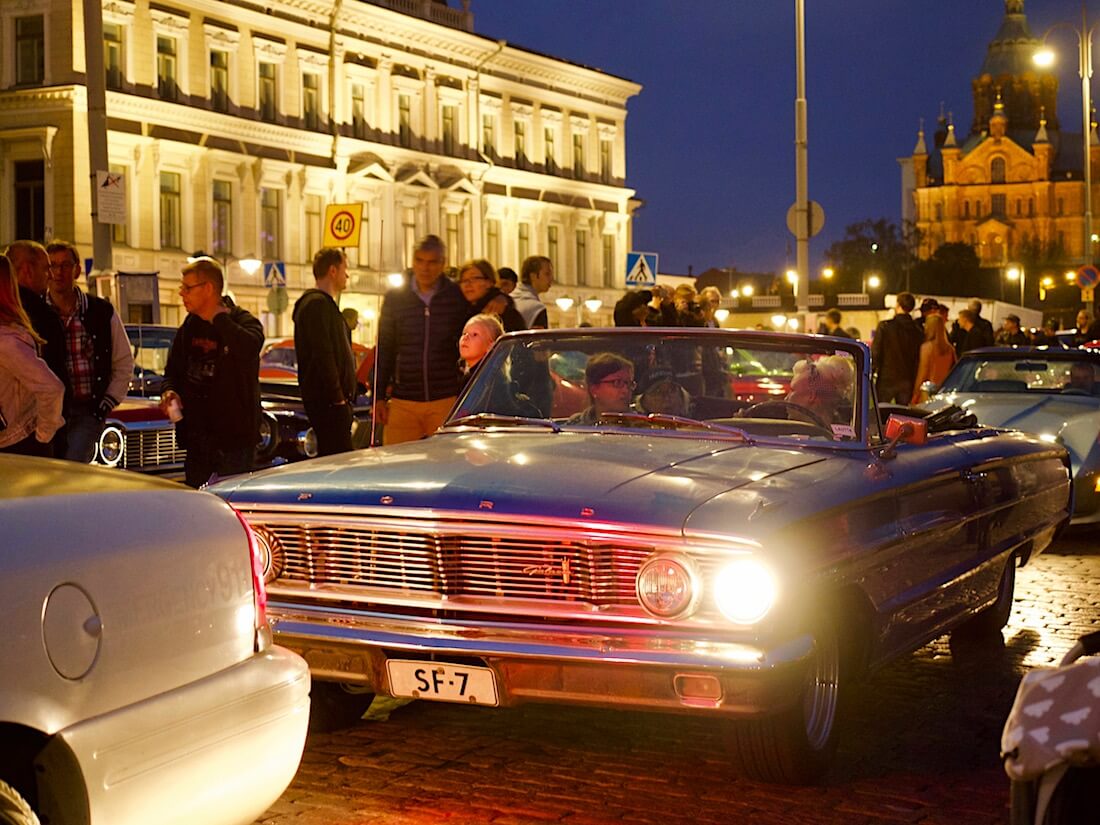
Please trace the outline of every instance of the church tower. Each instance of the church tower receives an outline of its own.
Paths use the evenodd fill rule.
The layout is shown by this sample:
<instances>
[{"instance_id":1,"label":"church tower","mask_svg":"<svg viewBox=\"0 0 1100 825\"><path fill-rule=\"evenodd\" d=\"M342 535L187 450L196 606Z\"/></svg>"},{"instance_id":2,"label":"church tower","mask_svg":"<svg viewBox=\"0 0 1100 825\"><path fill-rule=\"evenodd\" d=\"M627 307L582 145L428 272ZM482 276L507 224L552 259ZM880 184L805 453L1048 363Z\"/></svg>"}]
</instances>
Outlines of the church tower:
<instances>
[{"instance_id":1,"label":"church tower","mask_svg":"<svg viewBox=\"0 0 1100 825\"><path fill-rule=\"evenodd\" d=\"M1038 130L1044 109L1048 130L1060 130L1056 107L1058 85L1056 76L1035 66L1031 58L1041 41L1032 34L1024 12L1024 0L1005 0L1005 14L997 34L990 43L980 72L972 81L974 116L969 132L976 135L987 131L999 94L1013 129L1027 130L1032 135Z\"/></svg>"}]
</instances>

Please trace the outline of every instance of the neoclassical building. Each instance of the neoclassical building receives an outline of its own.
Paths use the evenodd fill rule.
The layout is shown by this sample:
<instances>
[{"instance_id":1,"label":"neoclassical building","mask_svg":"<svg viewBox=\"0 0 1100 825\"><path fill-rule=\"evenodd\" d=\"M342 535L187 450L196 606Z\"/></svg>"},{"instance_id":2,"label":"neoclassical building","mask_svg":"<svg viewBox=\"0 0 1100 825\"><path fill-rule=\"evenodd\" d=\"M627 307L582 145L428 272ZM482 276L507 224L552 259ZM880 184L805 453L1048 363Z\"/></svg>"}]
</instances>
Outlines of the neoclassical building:
<instances>
[{"instance_id":1,"label":"neoclassical building","mask_svg":"<svg viewBox=\"0 0 1100 825\"><path fill-rule=\"evenodd\" d=\"M1029 256L1075 263L1083 261L1086 248L1083 225L1085 198L1082 133L1064 130L1057 114L1057 77L1048 70L1035 67L1032 58L1041 41L1031 31L1024 12L1024 0L1005 0L1005 15L978 74L972 81L974 114L967 134L961 136L943 114L930 147L922 129L911 157L902 159L904 216L919 230L919 257L928 259L942 243L966 243L974 247L983 266L1002 266ZM1100 143L1093 122L1088 160L1092 168L1093 202L1100 207L1097 188L1100 165Z\"/></svg>"},{"instance_id":2,"label":"neoclassical building","mask_svg":"<svg viewBox=\"0 0 1100 825\"><path fill-rule=\"evenodd\" d=\"M226 262L231 289L241 305L263 318L269 334L290 333L289 313L271 313L261 273L247 275L238 262L248 257L284 262L290 304L313 281L308 262L321 243L328 204L363 203L360 244L348 250L353 276L342 304L358 308L367 323L356 336L369 343L386 276L407 266L413 241L429 231L445 239L451 264L476 256L515 268L529 254L547 254L555 263L557 285L548 298L602 299L606 315L624 287L626 254L630 247L633 191L625 186L626 102L642 88L629 80L477 35L470 10L431 0L102 0L109 166L125 183L127 220L112 226L114 268L123 272L158 272L162 323L180 323L179 270L188 255L200 249ZM72 239L91 256L92 216L82 0L3 0L0 17L0 232L4 238ZM551 321L573 324L580 316L554 308Z\"/></svg>"}]
</instances>

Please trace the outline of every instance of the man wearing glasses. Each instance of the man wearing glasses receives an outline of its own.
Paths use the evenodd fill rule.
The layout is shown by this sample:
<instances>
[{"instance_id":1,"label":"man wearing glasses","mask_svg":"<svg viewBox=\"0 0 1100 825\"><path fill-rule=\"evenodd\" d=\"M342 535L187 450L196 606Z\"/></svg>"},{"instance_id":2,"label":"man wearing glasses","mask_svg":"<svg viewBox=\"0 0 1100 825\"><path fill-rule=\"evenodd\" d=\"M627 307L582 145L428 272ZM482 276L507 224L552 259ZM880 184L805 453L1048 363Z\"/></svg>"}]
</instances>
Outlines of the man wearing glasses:
<instances>
[{"instance_id":1,"label":"man wearing glasses","mask_svg":"<svg viewBox=\"0 0 1100 825\"><path fill-rule=\"evenodd\" d=\"M594 355L587 361L585 369L586 386L591 402L587 408L568 419L566 424L595 425L602 413L629 412L635 386L634 377L634 367L631 361L620 355L608 352Z\"/></svg>"},{"instance_id":2,"label":"man wearing glasses","mask_svg":"<svg viewBox=\"0 0 1100 825\"><path fill-rule=\"evenodd\" d=\"M259 383L259 354L264 338L263 326L256 318L223 295L224 279L220 263L204 255L183 267L180 292L187 315L175 337L165 370L161 408L169 416L175 403L183 413L176 425L177 439L186 449L185 482L195 489L216 478L251 471L259 435L260 402Z\"/></svg>"},{"instance_id":3,"label":"man wearing glasses","mask_svg":"<svg viewBox=\"0 0 1100 825\"><path fill-rule=\"evenodd\" d=\"M80 259L75 245L64 241L53 241L47 247L50 273L46 301L60 319L64 329L65 355L67 374L64 410L65 425L55 437L55 456L83 463L91 463L106 418L126 394L133 371L133 355L122 321L109 302L80 290L75 282L81 273Z\"/></svg>"}]
</instances>

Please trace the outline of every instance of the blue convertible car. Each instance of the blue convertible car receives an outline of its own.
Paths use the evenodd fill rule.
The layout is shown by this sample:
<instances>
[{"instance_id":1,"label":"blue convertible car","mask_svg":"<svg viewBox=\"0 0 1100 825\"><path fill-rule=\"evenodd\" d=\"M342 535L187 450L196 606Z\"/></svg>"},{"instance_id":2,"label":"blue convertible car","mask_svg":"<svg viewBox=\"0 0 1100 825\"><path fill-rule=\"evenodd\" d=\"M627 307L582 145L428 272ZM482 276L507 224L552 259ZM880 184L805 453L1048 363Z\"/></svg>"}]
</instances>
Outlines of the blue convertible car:
<instances>
[{"instance_id":1,"label":"blue convertible car","mask_svg":"<svg viewBox=\"0 0 1100 825\"><path fill-rule=\"evenodd\" d=\"M558 702L700 714L720 722L732 768L753 777L785 782L810 782L826 767L838 740L837 707L861 673L950 631L997 639L1011 609L1015 568L1045 548L1070 515L1069 460L1063 447L1021 433L978 427L956 407L923 418L891 416L879 409L869 386L869 351L859 342L818 336L694 329L642 329L529 331L503 337L481 363L441 431L426 440L299 463L214 486L253 526L267 558L268 610L278 643L304 655L314 676L314 719L329 726L357 719L374 694L481 705ZM772 379L758 395L734 388L738 368L758 362Z\"/></svg>"}]
</instances>

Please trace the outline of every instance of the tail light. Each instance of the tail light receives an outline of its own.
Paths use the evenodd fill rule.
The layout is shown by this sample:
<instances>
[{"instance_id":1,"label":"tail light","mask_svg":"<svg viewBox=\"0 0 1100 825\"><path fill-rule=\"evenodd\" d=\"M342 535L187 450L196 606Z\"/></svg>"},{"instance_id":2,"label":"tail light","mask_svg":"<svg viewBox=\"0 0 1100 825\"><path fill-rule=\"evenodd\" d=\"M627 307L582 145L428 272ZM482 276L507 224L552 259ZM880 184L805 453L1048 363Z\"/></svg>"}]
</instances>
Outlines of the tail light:
<instances>
[{"instance_id":1,"label":"tail light","mask_svg":"<svg viewBox=\"0 0 1100 825\"><path fill-rule=\"evenodd\" d=\"M255 647L257 653L269 648L272 642L272 634L267 621L266 612L267 597L264 583L265 565L254 532L242 514L238 511L232 508L246 533L250 556L250 565L253 595L254 613Z\"/></svg>"}]
</instances>

